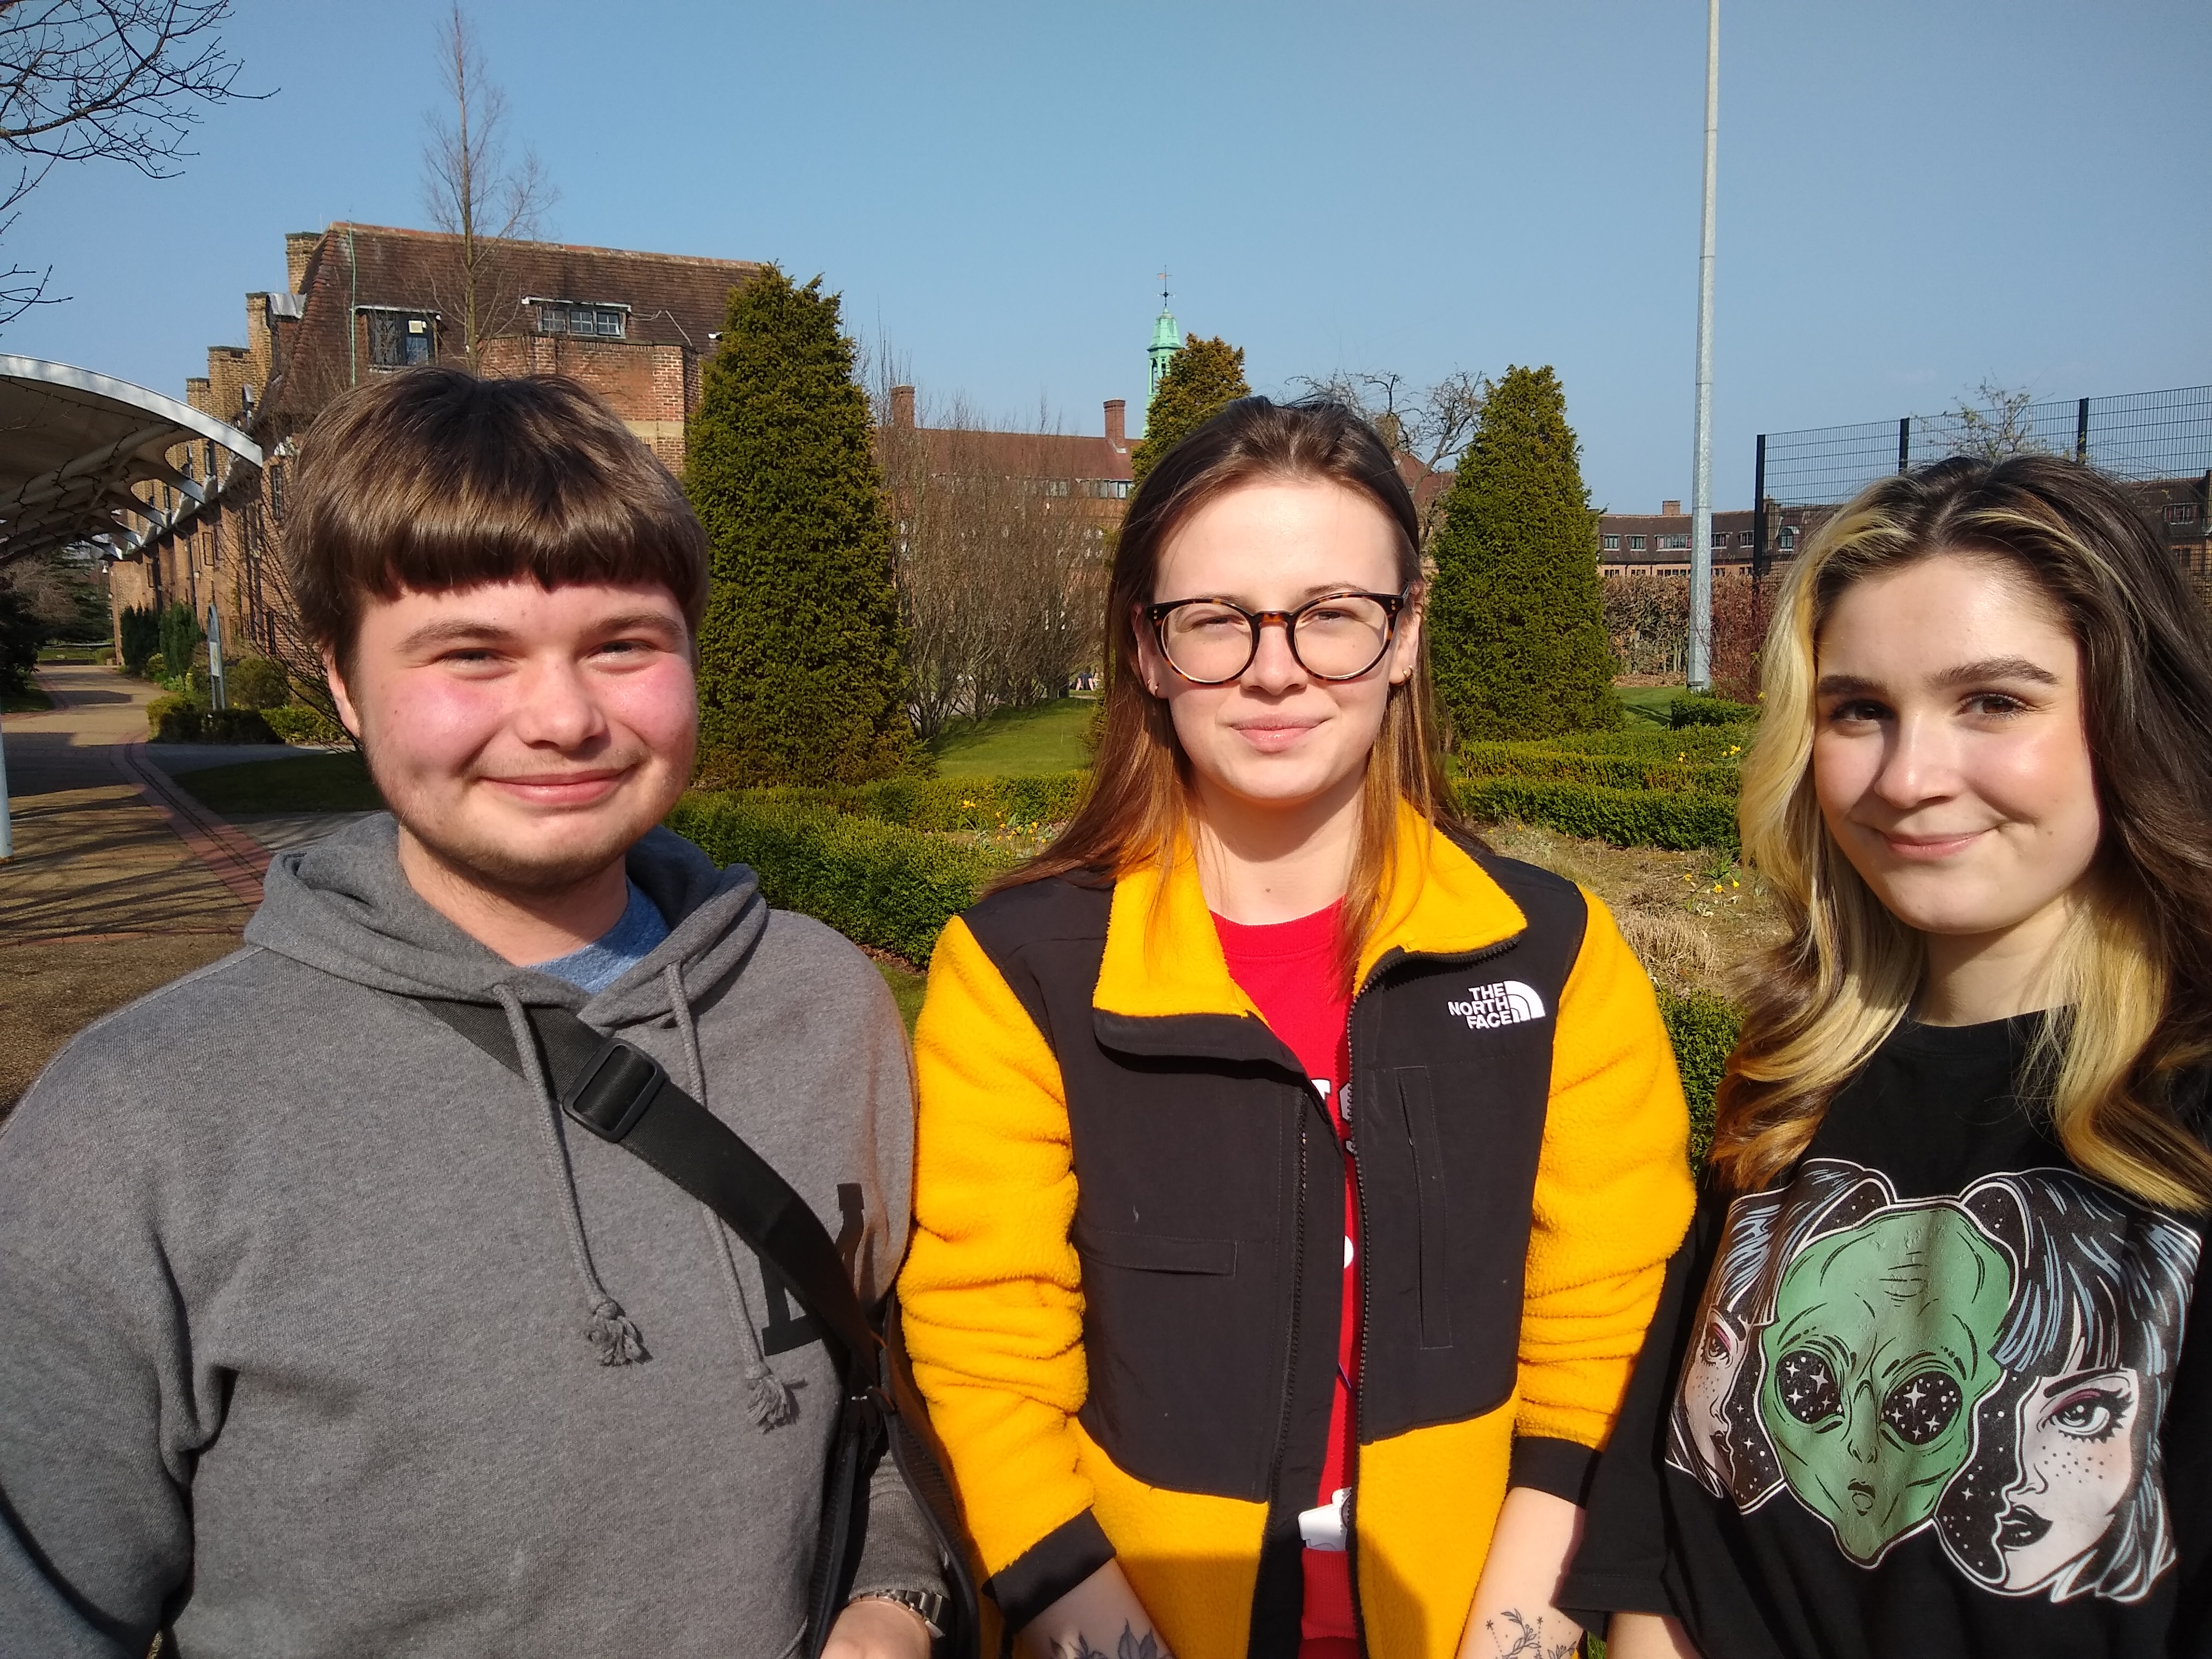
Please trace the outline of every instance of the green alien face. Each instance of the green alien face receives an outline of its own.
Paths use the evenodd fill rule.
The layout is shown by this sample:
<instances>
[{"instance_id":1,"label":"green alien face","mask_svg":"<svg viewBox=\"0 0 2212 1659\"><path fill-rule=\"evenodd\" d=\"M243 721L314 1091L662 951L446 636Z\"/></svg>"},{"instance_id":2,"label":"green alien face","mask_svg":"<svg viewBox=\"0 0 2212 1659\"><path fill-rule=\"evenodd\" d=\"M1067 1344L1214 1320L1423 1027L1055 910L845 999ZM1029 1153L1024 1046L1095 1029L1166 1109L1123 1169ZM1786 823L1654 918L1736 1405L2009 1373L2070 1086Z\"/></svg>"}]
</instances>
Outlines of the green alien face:
<instances>
[{"instance_id":1,"label":"green alien face","mask_svg":"<svg viewBox=\"0 0 2212 1659\"><path fill-rule=\"evenodd\" d=\"M2002 1375L1989 1352L2011 1297L2013 1272L2002 1252L1955 1206L1893 1208L1802 1250L1783 1274L1773 1322L1764 1330L1759 1409L1792 1492L1830 1524L1846 1554L1863 1564L1873 1562L1891 1542L1925 1521L1969 1452L1973 1406Z\"/></svg>"}]
</instances>

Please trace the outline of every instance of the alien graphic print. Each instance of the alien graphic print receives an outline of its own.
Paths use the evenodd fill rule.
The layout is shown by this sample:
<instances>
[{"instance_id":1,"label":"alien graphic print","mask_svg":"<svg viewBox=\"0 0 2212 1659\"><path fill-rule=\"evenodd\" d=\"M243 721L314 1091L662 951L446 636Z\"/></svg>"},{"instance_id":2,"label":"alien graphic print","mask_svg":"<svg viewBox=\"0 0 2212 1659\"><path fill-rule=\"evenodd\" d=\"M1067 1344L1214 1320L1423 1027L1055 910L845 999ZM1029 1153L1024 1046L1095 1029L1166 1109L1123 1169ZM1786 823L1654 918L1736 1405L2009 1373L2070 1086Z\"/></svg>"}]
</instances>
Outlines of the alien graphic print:
<instances>
[{"instance_id":1,"label":"alien graphic print","mask_svg":"<svg viewBox=\"0 0 2212 1659\"><path fill-rule=\"evenodd\" d=\"M1759 1656L2212 1654L2212 1348L2200 1334L2203 1219L2148 1208L2073 1166L2020 1082L2039 1024L2032 1018L1965 1028L1903 1027L1832 1103L1804 1158L1772 1189L1729 1196L1709 1180L1591 1495L1588 1531L1561 1601L1571 1609L1672 1613L1706 1659ZM2204 1079L2193 1078L2188 1109L2201 1115Z\"/></svg>"},{"instance_id":2,"label":"alien graphic print","mask_svg":"<svg viewBox=\"0 0 2212 1659\"><path fill-rule=\"evenodd\" d=\"M2157 1435L2172 1382L2201 1244L2197 1231L2097 1186L2069 1168L1990 1176L1954 1198L1899 1202L1883 1176L1855 1164L1812 1159L1787 1187L1732 1203L1676 1393L1668 1462L1748 1510L1786 1493L1826 1522L1847 1559L1870 1566L1905 1535L1932 1527L1954 1565L1986 1587L2008 1594L2141 1599L2173 1561Z\"/></svg>"}]
</instances>

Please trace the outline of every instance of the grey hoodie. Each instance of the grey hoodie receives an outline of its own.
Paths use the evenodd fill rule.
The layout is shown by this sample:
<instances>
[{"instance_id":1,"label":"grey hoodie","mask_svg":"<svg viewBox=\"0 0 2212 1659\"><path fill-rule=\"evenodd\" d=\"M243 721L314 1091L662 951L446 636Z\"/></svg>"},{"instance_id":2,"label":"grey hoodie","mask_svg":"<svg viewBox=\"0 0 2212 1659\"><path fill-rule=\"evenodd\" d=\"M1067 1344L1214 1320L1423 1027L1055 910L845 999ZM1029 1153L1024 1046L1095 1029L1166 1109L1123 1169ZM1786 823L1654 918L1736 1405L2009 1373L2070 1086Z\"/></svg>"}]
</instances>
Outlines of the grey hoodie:
<instances>
[{"instance_id":1,"label":"grey hoodie","mask_svg":"<svg viewBox=\"0 0 2212 1659\"><path fill-rule=\"evenodd\" d=\"M912 1130L908 1054L888 991L860 952L814 921L768 908L743 866L719 872L696 847L657 830L629 854L629 872L672 922L665 943L597 996L504 962L421 902L398 869L393 821L381 815L273 865L245 948L98 1023L63 1051L0 1133L0 1656L140 1655L167 1621L183 1655L783 1655L798 1640L838 1386L830 1361L745 1245L630 1153L565 1127L540 1083L516 1077L406 998L563 1007L641 1046L783 1172L848 1251L864 1298L888 1289L905 1243ZM858 1589L941 1587L920 1518L889 1474L879 1475Z\"/></svg>"}]
</instances>

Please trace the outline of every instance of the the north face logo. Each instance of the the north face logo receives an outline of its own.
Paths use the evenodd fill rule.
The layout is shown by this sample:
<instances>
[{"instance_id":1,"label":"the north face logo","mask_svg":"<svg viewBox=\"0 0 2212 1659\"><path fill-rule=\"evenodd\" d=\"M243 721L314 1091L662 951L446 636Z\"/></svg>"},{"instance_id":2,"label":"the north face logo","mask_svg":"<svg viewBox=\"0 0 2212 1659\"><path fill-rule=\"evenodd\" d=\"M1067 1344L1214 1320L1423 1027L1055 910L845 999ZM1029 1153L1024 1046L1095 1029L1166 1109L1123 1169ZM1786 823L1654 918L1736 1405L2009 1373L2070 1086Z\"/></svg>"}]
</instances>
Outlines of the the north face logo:
<instances>
[{"instance_id":1,"label":"the north face logo","mask_svg":"<svg viewBox=\"0 0 2212 1659\"><path fill-rule=\"evenodd\" d=\"M1540 994L1526 983L1510 980L1469 988L1468 1000L1447 1002L1448 1012L1464 1018L1470 1029L1491 1029L1543 1018L1547 1012Z\"/></svg>"}]
</instances>

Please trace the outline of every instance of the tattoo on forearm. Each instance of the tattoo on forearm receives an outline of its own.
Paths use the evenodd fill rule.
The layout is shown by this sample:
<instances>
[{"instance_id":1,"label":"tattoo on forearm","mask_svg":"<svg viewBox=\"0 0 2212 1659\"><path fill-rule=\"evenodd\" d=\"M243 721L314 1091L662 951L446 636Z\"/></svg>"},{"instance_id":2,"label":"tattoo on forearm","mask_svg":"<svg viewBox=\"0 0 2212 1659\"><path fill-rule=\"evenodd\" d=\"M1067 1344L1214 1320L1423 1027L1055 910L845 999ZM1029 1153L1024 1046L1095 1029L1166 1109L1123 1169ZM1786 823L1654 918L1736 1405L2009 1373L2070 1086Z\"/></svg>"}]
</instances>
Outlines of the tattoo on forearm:
<instances>
[{"instance_id":1,"label":"tattoo on forearm","mask_svg":"<svg viewBox=\"0 0 2212 1659\"><path fill-rule=\"evenodd\" d=\"M1565 1659L1575 1651L1581 1639L1579 1629L1565 1641L1547 1643L1542 1613L1531 1621L1516 1607L1505 1610L1501 1618L1510 1628L1502 1630L1499 1620L1486 1620L1485 1626L1498 1659Z\"/></svg>"},{"instance_id":2,"label":"tattoo on forearm","mask_svg":"<svg viewBox=\"0 0 2212 1659\"><path fill-rule=\"evenodd\" d=\"M1079 1632L1070 1639L1054 1643L1054 1659L1173 1659L1172 1654L1158 1639L1156 1632L1149 1630L1139 1638L1130 1624L1126 1623L1114 1655L1091 1644L1085 1634Z\"/></svg>"}]
</instances>

